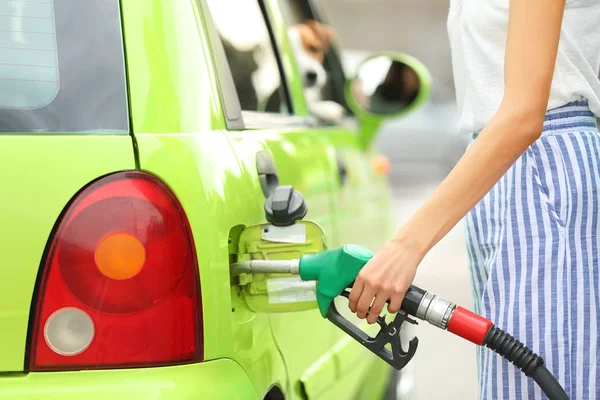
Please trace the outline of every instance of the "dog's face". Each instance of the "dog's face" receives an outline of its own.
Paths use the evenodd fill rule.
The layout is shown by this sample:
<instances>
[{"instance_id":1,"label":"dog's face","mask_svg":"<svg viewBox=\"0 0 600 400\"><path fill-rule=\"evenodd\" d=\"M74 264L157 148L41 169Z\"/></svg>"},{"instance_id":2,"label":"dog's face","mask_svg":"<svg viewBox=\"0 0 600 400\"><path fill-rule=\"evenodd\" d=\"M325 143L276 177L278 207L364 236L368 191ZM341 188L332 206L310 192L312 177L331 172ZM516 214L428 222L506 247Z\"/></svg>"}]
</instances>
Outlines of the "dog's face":
<instances>
[{"instance_id":1,"label":"dog's face","mask_svg":"<svg viewBox=\"0 0 600 400\"><path fill-rule=\"evenodd\" d=\"M313 87L320 88L325 85L327 78L323 65L324 57L330 46L334 37L334 32L332 28L313 20L308 20L303 23L290 26L288 30L289 37L303 81L305 87L309 88Z\"/></svg>"}]
</instances>

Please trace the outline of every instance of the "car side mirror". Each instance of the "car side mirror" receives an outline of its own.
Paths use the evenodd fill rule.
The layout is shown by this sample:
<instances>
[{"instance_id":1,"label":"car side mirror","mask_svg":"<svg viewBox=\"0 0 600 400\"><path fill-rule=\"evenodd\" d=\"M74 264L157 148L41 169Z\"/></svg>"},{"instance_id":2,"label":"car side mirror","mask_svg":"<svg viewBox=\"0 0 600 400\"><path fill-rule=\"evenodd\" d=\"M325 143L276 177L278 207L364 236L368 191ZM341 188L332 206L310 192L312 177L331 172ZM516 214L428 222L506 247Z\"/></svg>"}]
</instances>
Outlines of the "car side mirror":
<instances>
[{"instance_id":1,"label":"car side mirror","mask_svg":"<svg viewBox=\"0 0 600 400\"><path fill-rule=\"evenodd\" d=\"M346 100L357 116L366 119L380 119L400 116L413 110L424 102L430 93L431 78L428 70L421 62L414 58L405 54L393 53L378 53L371 56L361 62L356 70L355 76L348 80L346 84Z\"/></svg>"}]
</instances>

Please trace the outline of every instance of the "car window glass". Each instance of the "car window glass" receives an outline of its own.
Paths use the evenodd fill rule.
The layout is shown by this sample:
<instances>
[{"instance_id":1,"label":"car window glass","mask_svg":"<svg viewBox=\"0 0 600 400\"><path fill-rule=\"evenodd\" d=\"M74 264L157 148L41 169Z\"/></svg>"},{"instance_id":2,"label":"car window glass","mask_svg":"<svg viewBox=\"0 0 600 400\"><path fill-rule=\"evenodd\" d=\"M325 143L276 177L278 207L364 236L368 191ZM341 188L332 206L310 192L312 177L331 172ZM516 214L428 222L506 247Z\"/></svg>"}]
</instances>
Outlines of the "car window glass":
<instances>
[{"instance_id":1,"label":"car window glass","mask_svg":"<svg viewBox=\"0 0 600 400\"><path fill-rule=\"evenodd\" d=\"M259 4L257 0L209 0L208 5L213 20L221 39L233 77L242 110L251 111L288 113L285 101L285 94L274 48L269 33L268 27Z\"/></svg>"},{"instance_id":2,"label":"car window glass","mask_svg":"<svg viewBox=\"0 0 600 400\"><path fill-rule=\"evenodd\" d=\"M59 88L55 20L51 3L28 3L20 1L0 0L0 19L4 21L3 26L10 29L0 31L0 40L3 50L0 54L0 108L33 109L42 107L50 102L54 97Z\"/></svg>"},{"instance_id":3,"label":"car window glass","mask_svg":"<svg viewBox=\"0 0 600 400\"><path fill-rule=\"evenodd\" d=\"M0 132L35 132L39 133L82 132L129 132L120 12L118 0L83 2L79 0L0 0Z\"/></svg>"}]
</instances>

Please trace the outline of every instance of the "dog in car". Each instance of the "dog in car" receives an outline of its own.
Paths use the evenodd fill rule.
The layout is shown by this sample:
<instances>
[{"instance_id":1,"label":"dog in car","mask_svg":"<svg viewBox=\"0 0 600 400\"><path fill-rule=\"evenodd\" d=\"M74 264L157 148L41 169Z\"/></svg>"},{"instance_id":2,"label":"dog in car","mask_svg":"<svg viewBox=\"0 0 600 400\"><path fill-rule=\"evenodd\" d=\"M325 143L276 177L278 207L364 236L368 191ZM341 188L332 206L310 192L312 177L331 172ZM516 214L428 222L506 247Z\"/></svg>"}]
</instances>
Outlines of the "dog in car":
<instances>
[{"instance_id":1,"label":"dog in car","mask_svg":"<svg viewBox=\"0 0 600 400\"><path fill-rule=\"evenodd\" d=\"M321 99L321 92L327 81L328 77L324 65L325 56L335 38L335 30L330 26L314 20L307 20L302 23L295 24L288 27L288 36L304 86L305 97L311 114L320 119L331 122L339 121L344 115L346 111L343 106L333 101Z\"/></svg>"}]
</instances>

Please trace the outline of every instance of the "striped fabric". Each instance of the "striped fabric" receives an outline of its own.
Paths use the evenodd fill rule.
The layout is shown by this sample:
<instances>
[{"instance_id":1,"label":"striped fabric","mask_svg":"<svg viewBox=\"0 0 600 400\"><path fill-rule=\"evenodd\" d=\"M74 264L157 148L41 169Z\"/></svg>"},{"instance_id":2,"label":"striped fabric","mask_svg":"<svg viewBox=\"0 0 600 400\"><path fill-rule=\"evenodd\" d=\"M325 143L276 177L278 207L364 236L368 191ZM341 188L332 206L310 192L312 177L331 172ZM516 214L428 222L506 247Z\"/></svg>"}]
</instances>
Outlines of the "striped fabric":
<instances>
[{"instance_id":1,"label":"striped fabric","mask_svg":"<svg viewBox=\"0 0 600 400\"><path fill-rule=\"evenodd\" d=\"M542 135L517 161L499 182L465 218L466 234L475 311L495 322L497 326L512 334L544 358L550 371L557 377L572 399L600 399L600 344L599 331L600 291L598 271L598 257L600 246L600 140L595 118L584 100L551 110L547 114ZM478 349L480 399L546 399L531 379L488 349Z\"/></svg>"}]
</instances>

